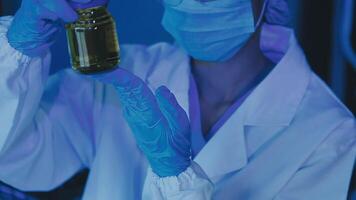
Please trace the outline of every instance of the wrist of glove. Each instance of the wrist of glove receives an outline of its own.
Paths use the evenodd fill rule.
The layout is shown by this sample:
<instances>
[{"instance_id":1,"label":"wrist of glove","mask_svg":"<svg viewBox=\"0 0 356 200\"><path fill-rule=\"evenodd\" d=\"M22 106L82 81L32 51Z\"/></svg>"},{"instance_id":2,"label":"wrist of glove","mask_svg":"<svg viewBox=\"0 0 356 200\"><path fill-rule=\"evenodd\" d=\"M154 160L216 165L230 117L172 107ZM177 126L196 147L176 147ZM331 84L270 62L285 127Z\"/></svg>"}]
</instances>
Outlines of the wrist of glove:
<instances>
[{"instance_id":1,"label":"wrist of glove","mask_svg":"<svg viewBox=\"0 0 356 200\"><path fill-rule=\"evenodd\" d=\"M188 118L182 107L180 107L174 95L165 87L160 87L154 95L144 82L137 77L121 69L119 69L114 72L107 74L93 76L98 80L114 85L118 92L123 110L123 114L131 129L139 147L146 156L154 173L161 177L176 176L183 172L190 166L191 162L190 128Z\"/></svg>"}]
</instances>

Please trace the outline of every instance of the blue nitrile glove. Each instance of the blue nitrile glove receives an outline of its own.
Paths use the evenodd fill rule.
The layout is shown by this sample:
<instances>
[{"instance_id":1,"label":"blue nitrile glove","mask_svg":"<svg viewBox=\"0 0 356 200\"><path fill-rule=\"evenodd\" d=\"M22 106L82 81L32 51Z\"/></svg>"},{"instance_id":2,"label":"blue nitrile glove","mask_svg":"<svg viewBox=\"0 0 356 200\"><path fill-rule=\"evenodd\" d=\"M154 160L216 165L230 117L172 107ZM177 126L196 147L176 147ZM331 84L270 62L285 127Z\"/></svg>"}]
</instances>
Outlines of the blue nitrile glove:
<instances>
[{"instance_id":1,"label":"blue nitrile glove","mask_svg":"<svg viewBox=\"0 0 356 200\"><path fill-rule=\"evenodd\" d=\"M32 56L40 55L41 53L45 52L54 41L55 33L62 27L60 23L62 21L66 22L66 23L75 21L78 17L77 13L75 11L69 4L67 0L23 0L20 8L15 15L13 22L8 31L7 36L9 42L12 47L27 55ZM72 0L76 2L85 3L91 2L90 0Z\"/></svg>"},{"instance_id":2,"label":"blue nitrile glove","mask_svg":"<svg viewBox=\"0 0 356 200\"><path fill-rule=\"evenodd\" d=\"M156 90L155 96L144 82L139 78L122 69L119 69L111 73L92 76L94 78L105 83L112 84L116 87L122 104L124 115L136 139L138 145L147 157L154 172L161 177L174 176L178 175L189 167L191 162L190 133L189 121L185 112L179 105L175 97L167 88L163 86Z\"/></svg>"}]
</instances>

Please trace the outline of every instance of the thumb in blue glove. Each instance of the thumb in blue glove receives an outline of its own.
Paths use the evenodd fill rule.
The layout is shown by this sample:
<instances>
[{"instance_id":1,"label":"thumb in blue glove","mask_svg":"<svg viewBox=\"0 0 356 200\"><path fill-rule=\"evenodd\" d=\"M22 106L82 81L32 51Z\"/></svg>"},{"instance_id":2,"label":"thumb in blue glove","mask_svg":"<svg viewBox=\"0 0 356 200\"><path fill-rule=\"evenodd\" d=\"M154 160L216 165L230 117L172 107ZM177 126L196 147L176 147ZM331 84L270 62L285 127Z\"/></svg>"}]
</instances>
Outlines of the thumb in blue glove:
<instances>
[{"instance_id":1,"label":"thumb in blue glove","mask_svg":"<svg viewBox=\"0 0 356 200\"><path fill-rule=\"evenodd\" d=\"M73 22L79 17L75 11L66 0L23 0L20 8L15 15L13 22L8 31L7 36L9 42L12 47L29 56L36 56L41 54L46 51L53 42L56 34L60 28L60 21L67 22ZM83 3L87 3L92 0L73 0L74 2Z\"/></svg>"},{"instance_id":2,"label":"thumb in blue glove","mask_svg":"<svg viewBox=\"0 0 356 200\"><path fill-rule=\"evenodd\" d=\"M145 154L154 172L161 177L174 176L178 175L189 167L191 163L190 138L190 129L188 117L182 107L180 107L174 95L167 88L163 86L157 89L155 95L151 91L142 80L128 72L121 69L118 69L112 73L92 76L105 83L113 84L117 89L123 109L124 115L133 133L139 147Z\"/></svg>"}]
</instances>

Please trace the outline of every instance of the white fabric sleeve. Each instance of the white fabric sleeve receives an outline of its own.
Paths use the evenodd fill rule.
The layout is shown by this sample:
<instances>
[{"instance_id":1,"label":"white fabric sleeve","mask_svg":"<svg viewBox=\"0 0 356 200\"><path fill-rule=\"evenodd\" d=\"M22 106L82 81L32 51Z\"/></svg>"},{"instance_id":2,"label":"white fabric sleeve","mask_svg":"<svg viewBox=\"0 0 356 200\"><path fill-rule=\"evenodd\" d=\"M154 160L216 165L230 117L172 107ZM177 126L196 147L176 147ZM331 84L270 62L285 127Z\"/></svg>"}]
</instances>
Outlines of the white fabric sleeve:
<instances>
[{"instance_id":1,"label":"white fabric sleeve","mask_svg":"<svg viewBox=\"0 0 356 200\"><path fill-rule=\"evenodd\" d=\"M278 194L274 199L276 200L293 199L304 199L308 200L321 199L326 200L347 199L348 191L356 155L356 125L354 119L349 119L342 123L318 148L295 174L288 183Z\"/></svg>"},{"instance_id":2,"label":"white fabric sleeve","mask_svg":"<svg viewBox=\"0 0 356 200\"><path fill-rule=\"evenodd\" d=\"M7 31L13 17L1 17L0 22L0 138L0 180L14 187L27 191L31 190L42 191L49 190L58 186L82 168L89 165L92 153L91 148L91 141L84 131L88 133L90 128L91 106L87 99L92 99L91 84L67 73L62 73L48 79L51 57L49 52L43 57L30 58L13 49L8 43L6 36Z\"/></svg>"},{"instance_id":3,"label":"white fabric sleeve","mask_svg":"<svg viewBox=\"0 0 356 200\"><path fill-rule=\"evenodd\" d=\"M192 162L192 164L187 170L176 176L161 178L152 171L152 169L148 169L147 177L146 177L143 194L143 200L211 200L214 189L213 183L211 182L197 163Z\"/></svg>"}]
</instances>

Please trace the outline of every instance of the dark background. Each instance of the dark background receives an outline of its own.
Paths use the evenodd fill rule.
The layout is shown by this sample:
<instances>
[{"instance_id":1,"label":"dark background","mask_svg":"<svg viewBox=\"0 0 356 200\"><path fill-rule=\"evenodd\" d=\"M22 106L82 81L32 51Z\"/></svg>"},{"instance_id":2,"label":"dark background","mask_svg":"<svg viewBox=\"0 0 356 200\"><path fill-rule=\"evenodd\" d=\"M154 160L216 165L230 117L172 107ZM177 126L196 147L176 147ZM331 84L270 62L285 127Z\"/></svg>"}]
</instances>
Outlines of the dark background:
<instances>
[{"instance_id":1,"label":"dark background","mask_svg":"<svg viewBox=\"0 0 356 200\"><path fill-rule=\"evenodd\" d=\"M340 50L340 44L336 37L336 33L340 32L340 24L343 22L336 20L338 11L337 10L338 6L343 0L289 0L291 11L293 17L292 24L295 29L297 37L301 44L314 71L333 89L336 94L347 106L355 115L356 111L356 90L355 69L344 59ZM162 8L157 0L112 0L109 7L116 19L120 41L122 43L132 43L151 44L160 41L172 41L171 37L165 32L160 25L160 20L162 13ZM69 199L68 195L73 196L80 196L81 190L85 181L87 171L84 171L64 186L51 193L36 193L33 195L46 199ZM59 39L53 47L54 52L52 73L70 65L67 50L65 34L61 32ZM12 15L18 7L20 0L0 0L0 15ZM354 29L352 43L356 50L356 23L354 23ZM353 182L353 188L355 188L355 179ZM356 20L356 11L354 19Z\"/></svg>"}]
</instances>

